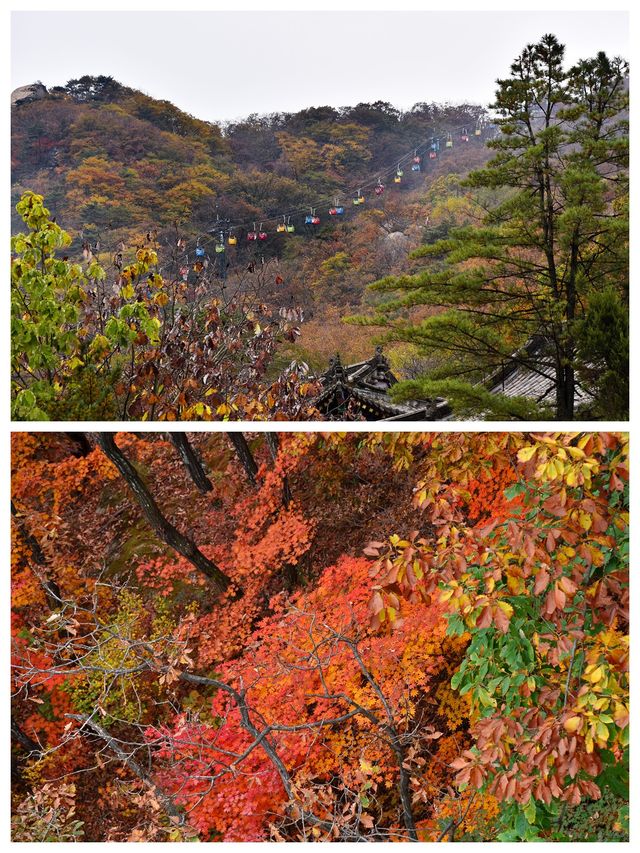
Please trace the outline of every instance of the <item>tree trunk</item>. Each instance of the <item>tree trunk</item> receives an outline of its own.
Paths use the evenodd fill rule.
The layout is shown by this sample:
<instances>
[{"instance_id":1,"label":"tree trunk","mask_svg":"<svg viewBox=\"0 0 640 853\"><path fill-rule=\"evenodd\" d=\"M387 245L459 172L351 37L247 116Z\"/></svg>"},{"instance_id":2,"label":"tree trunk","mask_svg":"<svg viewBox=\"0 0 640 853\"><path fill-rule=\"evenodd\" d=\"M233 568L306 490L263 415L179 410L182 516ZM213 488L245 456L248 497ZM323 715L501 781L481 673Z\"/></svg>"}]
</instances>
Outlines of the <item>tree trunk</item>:
<instances>
[{"instance_id":1,"label":"tree trunk","mask_svg":"<svg viewBox=\"0 0 640 853\"><path fill-rule=\"evenodd\" d=\"M84 457L88 455L92 452L93 448L87 436L84 432L66 432L65 434L76 446L75 456Z\"/></svg>"},{"instance_id":2,"label":"tree trunk","mask_svg":"<svg viewBox=\"0 0 640 853\"><path fill-rule=\"evenodd\" d=\"M572 363L571 357L567 354L565 349L561 346L559 355L556 356L556 419L560 421L570 421L574 419L575 390L575 373Z\"/></svg>"},{"instance_id":3,"label":"tree trunk","mask_svg":"<svg viewBox=\"0 0 640 853\"><path fill-rule=\"evenodd\" d=\"M284 573L289 590L293 590L300 582L300 575L298 566L288 563L283 566ZM267 432L266 437L267 443L274 463L277 458L280 447L278 434L274 432ZM292 496L288 480L285 474L283 481L282 503L284 508L288 509L292 501Z\"/></svg>"},{"instance_id":4,"label":"tree trunk","mask_svg":"<svg viewBox=\"0 0 640 853\"><path fill-rule=\"evenodd\" d=\"M267 443L271 453L272 458L275 463L280 447L278 434L274 432L268 432L266 435ZM286 474L283 479L283 494L282 498L284 507L288 508L292 501L292 495Z\"/></svg>"},{"instance_id":5,"label":"tree trunk","mask_svg":"<svg viewBox=\"0 0 640 853\"><path fill-rule=\"evenodd\" d=\"M14 503L11 499L11 514L25 542L30 549L33 562L39 567L39 570L34 569L32 565L31 569L41 586L45 594L50 610L54 611L59 609L60 605L63 604L60 590L56 582L48 577L48 570L46 558L38 541L28 530L16 508Z\"/></svg>"},{"instance_id":6,"label":"tree trunk","mask_svg":"<svg viewBox=\"0 0 640 853\"><path fill-rule=\"evenodd\" d=\"M229 577L200 551L193 541L179 532L164 516L135 468L116 445L114 433L99 433L99 446L122 475L138 502L147 520L162 540L191 562L195 567L210 579L215 589L221 593L227 590L231 582Z\"/></svg>"},{"instance_id":7,"label":"tree trunk","mask_svg":"<svg viewBox=\"0 0 640 853\"><path fill-rule=\"evenodd\" d=\"M206 493L213 490L213 485L207 476L203 466L198 456L192 447L185 433L181 432L171 432L169 435L170 439L178 451L184 464L188 471L194 483L201 492Z\"/></svg>"},{"instance_id":8,"label":"tree trunk","mask_svg":"<svg viewBox=\"0 0 640 853\"><path fill-rule=\"evenodd\" d=\"M245 471L252 485L255 485L258 467L243 433L239 432L229 432L227 435L234 448L235 452Z\"/></svg>"},{"instance_id":9,"label":"tree trunk","mask_svg":"<svg viewBox=\"0 0 640 853\"><path fill-rule=\"evenodd\" d=\"M33 753L39 754L43 751L40 746L22 730L11 716L11 738L16 743L28 754Z\"/></svg>"}]
</instances>

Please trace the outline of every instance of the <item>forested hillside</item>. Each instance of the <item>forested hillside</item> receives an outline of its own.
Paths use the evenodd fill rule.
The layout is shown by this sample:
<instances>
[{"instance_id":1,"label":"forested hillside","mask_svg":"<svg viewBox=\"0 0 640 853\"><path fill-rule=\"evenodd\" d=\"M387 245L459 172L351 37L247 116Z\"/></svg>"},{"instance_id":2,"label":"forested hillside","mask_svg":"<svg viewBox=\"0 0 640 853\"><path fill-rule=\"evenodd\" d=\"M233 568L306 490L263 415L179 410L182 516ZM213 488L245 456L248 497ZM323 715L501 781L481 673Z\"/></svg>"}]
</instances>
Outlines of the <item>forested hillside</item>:
<instances>
[{"instance_id":1,"label":"forested hillside","mask_svg":"<svg viewBox=\"0 0 640 853\"><path fill-rule=\"evenodd\" d=\"M18 841L316 840L337 841L624 841L628 830L628 436L603 433L203 433L189 434L14 433L12 456L12 680L13 840Z\"/></svg>"},{"instance_id":2,"label":"forested hillside","mask_svg":"<svg viewBox=\"0 0 640 853\"><path fill-rule=\"evenodd\" d=\"M478 120L486 115L481 106L421 103L405 113L384 102L342 108L314 107L292 114L255 115L220 127L185 114L167 101L158 101L105 77L85 77L49 91L44 98L12 109L12 181L14 233L22 226L14 207L26 188L42 195L53 216L73 236L72 253L88 243L104 261L121 245L133 247L152 233L165 265L179 236L188 241L180 264L190 268L195 260L195 241L199 235L219 278L219 260L213 251L219 235L207 233L218 217L237 226L230 231L239 243L226 249L225 262L229 278L243 274L251 260L279 259L278 284L271 275L266 298L278 307L302 307L306 320L296 354L320 368L337 348L348 359L370 355L372 332L342 329L339 318L359 307L367 284L384 275L408 269L408 252L422 242L426 224L455 219L461 177L488 159L486 126L477 137ZM246 241L249 230L267 231L270 239L255 245ZM305 226L305 217L313 206L321 217L319 225ZM442 140L436 159L429 159L431 137ZM366 205L353 207L353 198L362 184ZM294 224L295 234L278 234L277 224ZM328 215L336 200L346 210L342 216ZM412 171L414 148L418 148L420 172ZM384 195L375 195L378 176L386 186ZM393 183L399 160L403 173L401 184ZM446 149L447 133L451 133L453 147Z\"/></svg>"}]
</instances>

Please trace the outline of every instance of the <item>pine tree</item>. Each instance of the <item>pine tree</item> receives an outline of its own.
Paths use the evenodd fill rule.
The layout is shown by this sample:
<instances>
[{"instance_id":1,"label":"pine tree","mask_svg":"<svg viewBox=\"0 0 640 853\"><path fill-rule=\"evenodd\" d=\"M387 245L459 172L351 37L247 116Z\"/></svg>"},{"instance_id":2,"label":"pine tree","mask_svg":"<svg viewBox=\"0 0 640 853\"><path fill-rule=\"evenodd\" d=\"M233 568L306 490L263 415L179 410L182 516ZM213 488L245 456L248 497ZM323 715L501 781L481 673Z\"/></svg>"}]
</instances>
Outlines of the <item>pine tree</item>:
<instances>
[{"instance_id":1,"label":"pine tree","mask_svg":"<svg viewBox=\"0 0 640 853\"><path fill-rule=\"evenodd\" d=\"M593 337L586 333L591 302L606 291L617 315L628 310L627 121L627 64L622 58L609 59L603 52L564 71L564 48L553 35L546 35L536 44L527 46L511 66L511 75L499 82L494 105L498 133L488 144L497 152L485 168L471 173L465 183L475 193L478 210L497 197L497 204L483 212L481 224L462 227L414 252L414 258L424 258L428 265L414 275L384 278L371 287L398 297L381 305L376 316L355 321L391 326L388 339L411 342L425 355L438 357L439 364L427 375L398 385L394 392L399 398L445 396L461 414L500 418L543 417L571 420L576 416L576 380L596 398L591 414L625 417L625 392L615 395L617 411L600 412L599 406L611 405L612 395L602 401L600 376L609 369L605 361L588 362L594 354ZM516 362L534 371L541 371L540 350L530 345L533 340L544 343L544 372L552 376L556 394L553 409L543 409L530 400L489 394L481 382L497 369ZM416 325L397 319L400 311L421 304L444 309ZM627 352L623 324L616 324L615 352ZM625 370L625 359L617 358L618 370ZM623 389L628 378L621 374L617 379Z\"/></svg>"}]
</instances>

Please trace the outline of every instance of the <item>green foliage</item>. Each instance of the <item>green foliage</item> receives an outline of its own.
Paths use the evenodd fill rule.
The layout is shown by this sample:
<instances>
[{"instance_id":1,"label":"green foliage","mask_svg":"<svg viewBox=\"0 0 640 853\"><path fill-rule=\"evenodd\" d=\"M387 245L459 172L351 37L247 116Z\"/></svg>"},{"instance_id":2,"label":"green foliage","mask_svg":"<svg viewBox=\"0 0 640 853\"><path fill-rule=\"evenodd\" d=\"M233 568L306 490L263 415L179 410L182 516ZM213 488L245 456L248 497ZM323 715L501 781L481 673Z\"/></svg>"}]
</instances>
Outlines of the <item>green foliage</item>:
<instances>
[{"instance_id":1,"label":"green foliage","mask_svg":"<svg viewBox=\"0 0 640 853\"><path fill-rule=\"evenodd\" d=\"M152 348L160 343L161 321L152 307L163 287L163 279L151 271L157 262L155 251L138 248L134 262L122 269L120 279L120 300L101 330L88 322L86 315L91 309L89 294L105 281L105 271L90 254L84 266L59 257L57 251L70 246L71 238L51 218L42 196L29 191L24 194L16 207L30 231L12 237L11 292L11 335L12 417L23 420L43 420L64 415L64 419L113 417L117 407L114 387L124 361L128 361L136 343L142 340ZM148 297L138 296L136 286L143 277L148 277Z\"/></svg>"},{"instance_id":2,"label":"green foliage","mask_svg":"<svg viewBox=\"0 0 640 853\"><path fill-rule=\"evenodd\" d=\"M58 378L65 362L72 370L79 362L80 339L78 331L82 303L86 297L85 289L88 282L80 265L56 258L55 251L68 246L71 241L69 235L50 219L42 197L30 192L24 194L17 208L30 230L28 234L19 234L12 238L11 246L14 257L11 269L11 364L13 377L12 394L12 416L21 419L47 419L46 411L60 389Z\"/></svg>"},{"instance_id":3,"label":"green foliage","mask_svg":"<svg viewBox=\"0 0 640 853\"><path fill-rule=\"evenodd\" d=\"M167 605L160 600L150 626L148 608L141 596L125 589L119 596L118 608L113 618L95 637L95 648L87 657L86 677L70 681L62 687L69 694L78 713L91 715L99 711L102 725L109 726L116 722L140 720L140 699L154 689L154 684L145 685L140 679L139 672L144 670L144 660L149 654L141 641L137 659L131 657L131 644L144 638L161 639L173 630L175 623L169 615Z\"/></svg>"},{"instance_id":4,"label":"green foliage","mask_svg":"<svg viewBox=\"0 0 640 853\"><path fill-rule=\"evenodd\" d=\"M425 399L442 397L447 400L458 417L470 417L481 413L483 420L541 420L548 416L548 412L542 408L533 400L523 397L509 397L505 395L490 393L480 385L476 385L456 379L440 380L419 379L400 382L392 388L391 394L394 399L400 402L413 399Z\"/></svg>"},{"instance_id":5,"label":"green foliage","mask_svg":"<svg viewBox=\"0 0 640 853\"><path fill-rule=\"evenodd\" d=\"M599 416L604 419L623 419L627 416L629 403L629 317L628 306L614 289L608 288L600 292L596 292L591 295L584 317L576 326L576 339L581 362L581 377L587 386L593 389L599 402Z\"/></svg>"}]
</instances>

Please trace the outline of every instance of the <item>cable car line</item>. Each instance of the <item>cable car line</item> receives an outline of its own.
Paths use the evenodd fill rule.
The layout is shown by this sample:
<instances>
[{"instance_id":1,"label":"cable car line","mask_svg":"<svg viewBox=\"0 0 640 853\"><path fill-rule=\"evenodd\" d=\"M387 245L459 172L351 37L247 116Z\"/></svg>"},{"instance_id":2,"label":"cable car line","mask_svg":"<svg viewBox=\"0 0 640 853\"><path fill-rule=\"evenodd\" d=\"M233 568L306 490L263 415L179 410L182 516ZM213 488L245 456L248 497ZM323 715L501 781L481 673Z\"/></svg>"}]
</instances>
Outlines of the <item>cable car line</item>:
<instances>
[{"instance_id":1,"label":"cable car line","mask_svg":"<svg viewBox=\"0 0 640 853\"><path fill-rule=\"evenodd\" d=\"M205 247L216 242L215 252L221 254L225 252L225 231L227 244L233 246L238 245L238 232L246 231L246 242L264 242L271 236L263 228L263 224L282 222L277 225L276 233L295 233L295 227L290 221L292 217L303 217L306 228L318 226L322 222L316 211L327 206L330 217L341 217L346 211L341 199L352 196L353 206L360 206L366 200L363 191L372 187L376 196L381 196L386 189L382 178L393 178L394 184L401 184L404 174L403 166L411 164L412 172L419 172L425 155L436 160L441 149L440 141L444 140L446 149L453 148L453 136L459 136L462 142L468 142L470 137L468 122L458 127L429 137L396 160L396 166L377 171L370 179L360 183L357 188L317 199L313 206L307 205L295 208L264 218L256 230L256 221L233 222L218 219L209 230L207 237L199 236L195 239L194 253L199 260L206 256ZM473 133L476 138L482 135L485 128L492 125L492 121L479 117ZM192 248L185 244L181 257L186 264Z\"/></svg>"},{"instance_id":2,"label":"cable car line","mask_svg":"<svg viewBox=\"0 0 640 853\"><path fill-rule=\"evenodd\" d=\"M415 161L418 151L430 149L440 151L439 139L446 139L446 133L438 137L432 137L400 158L395 169L378 170L376 176L359 185L360 196L363 189L378 185L381 177L394 174L398 177L398 172L402 172L402 166L410 161ZM283 216L302 216L310 207L306 205L302 207L293 208L285 213L279 213L265 218L262 222L275 222ZM316 201L315 208L325 206L333 200L333 206L337 207L337 201L342 195L349 196L348 191L338 196L326 196ZM240 230L248 227L251 221L229 223L229 230ZM466 125L456 129L452 133L462 129L466 129ZM209 232L216 230L215 224ZM211 239L204 241L209 243Z\"/></svg>"}]
</instances>

